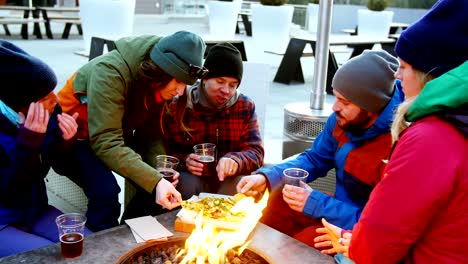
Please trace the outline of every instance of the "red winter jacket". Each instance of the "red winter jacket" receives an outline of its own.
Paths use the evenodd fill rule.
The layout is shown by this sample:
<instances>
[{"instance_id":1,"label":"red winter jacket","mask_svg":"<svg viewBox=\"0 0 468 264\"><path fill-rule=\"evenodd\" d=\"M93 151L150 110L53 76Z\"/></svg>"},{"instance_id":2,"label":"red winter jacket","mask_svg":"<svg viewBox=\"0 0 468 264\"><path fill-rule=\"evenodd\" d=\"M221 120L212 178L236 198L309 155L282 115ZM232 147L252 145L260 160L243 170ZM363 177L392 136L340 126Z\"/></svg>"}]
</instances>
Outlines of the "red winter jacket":
<instances>
[{"instance_id":1,"label":"red winter jacket","mask_svg":"<svg viewBox=\"0 0 468 264\"><path fill-rule=\"evenodd\" d=\"M405 263L468 263L468 227L468 140L452 125L436 117L428 117L416 122L405 131L398 143L386 168L384 179L374 189L359 221L355 226L349 251L351 259L358 263L397 263L401 261Z\"/></svg>"}]
</instances>

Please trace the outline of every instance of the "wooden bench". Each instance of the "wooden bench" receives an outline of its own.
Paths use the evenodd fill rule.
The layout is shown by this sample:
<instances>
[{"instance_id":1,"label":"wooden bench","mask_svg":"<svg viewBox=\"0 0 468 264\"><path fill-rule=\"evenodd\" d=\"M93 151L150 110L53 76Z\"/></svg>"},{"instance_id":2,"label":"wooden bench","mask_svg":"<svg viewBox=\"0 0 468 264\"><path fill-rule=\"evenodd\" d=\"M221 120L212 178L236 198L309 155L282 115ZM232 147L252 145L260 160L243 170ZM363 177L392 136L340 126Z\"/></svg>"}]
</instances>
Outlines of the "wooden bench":
<instances>
[{"instance_id":1,"label":"wooden bench","mask_svg":"<svg viewBox=\"0 0 468 264\"><path fill-rule=\"evenodd\" d=\"M23 13L22 17L19 15L9 14L5 16L0 17L0 24L2 24L6 35L12 35L7 25L18 25L18 24L22 25L21 30L21 35L23 39L28 39L28 24L33 22L34 26L33 34L39 39L43 38L41 33L39 23L44 23L47 21L39 18L39 14L35 7L19 6L0 6L0 10L6 11L17 12Z\"/></svg>"},{"instance_id":2,"label":"wooden bench","mask_svg":"<svg viewBox=\"0 0 468 264\"><path fill-rule=\"evenodd\" d=\"M47 21L43 19L29 18L0 18L0 24L2 24L4 28L5 32L5 34L10 36L12 34L11 33L8 28L8 25L12 25L17 24L26 25L30 23L38 24L39 23L44 23ZM21 35L23 39L28 39L28 27L26 26L27 27L22 27L21 31ZM42 38L42 34L39 30L35 31L34 35L35 34L37 38L41 39Z\"/></svg>"}]
</instances>

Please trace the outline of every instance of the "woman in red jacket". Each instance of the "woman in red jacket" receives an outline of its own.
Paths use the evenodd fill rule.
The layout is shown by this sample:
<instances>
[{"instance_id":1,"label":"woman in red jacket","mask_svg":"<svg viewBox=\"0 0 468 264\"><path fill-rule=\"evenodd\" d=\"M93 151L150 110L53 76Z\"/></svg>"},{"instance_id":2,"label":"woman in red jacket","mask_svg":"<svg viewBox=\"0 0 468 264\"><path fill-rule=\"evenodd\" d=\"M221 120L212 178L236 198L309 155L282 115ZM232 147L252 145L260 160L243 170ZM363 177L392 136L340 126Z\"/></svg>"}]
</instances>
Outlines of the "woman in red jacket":
<instances>
[{"instance_id":1,"label":"woman in red jacket","mask_svg":"<svg viewBox=\"0 0 468 264\"><path fill-rule=\"evenodd\" d=\"M394 76L402 82L407 101L399 107L392 129L392 135L396 144L386 169L384 178L373 191L359 221L353 228L352 235L324 221L326 228L316 230L326 234L316 239L316 246L327 246L334 245L334 249L323 253L343 252L357 263L468 263L468 252L465 247L468 242L468 62L468 19L468 1L442 0L437 3L424 17L403 32L396 45L395 50L400 60L400 68Z\"/></svg>"}]
</instances>

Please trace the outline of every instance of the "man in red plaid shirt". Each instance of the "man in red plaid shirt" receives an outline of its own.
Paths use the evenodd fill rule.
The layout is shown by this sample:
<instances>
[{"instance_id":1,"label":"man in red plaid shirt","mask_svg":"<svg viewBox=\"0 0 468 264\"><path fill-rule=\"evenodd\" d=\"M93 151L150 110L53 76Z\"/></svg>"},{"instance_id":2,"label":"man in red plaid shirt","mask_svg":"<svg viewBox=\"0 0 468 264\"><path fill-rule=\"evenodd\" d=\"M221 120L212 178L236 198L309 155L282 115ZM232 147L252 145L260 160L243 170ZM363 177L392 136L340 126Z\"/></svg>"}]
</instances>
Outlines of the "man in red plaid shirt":
<instances>
[{"instance_id":1,"label":"man in red plaid shirt","mask_svg":"<svg viewBox=\"0 0 468 264\"><path fill-rule=\"evenodd\" d=\"M257 118L254 102L237 90L241 81L243 71L241 54L234 46L228 43L220 43L211 48L204 64L204 68L198 70L205 73L199 83L187 89L185 95L173 100L164 116L165 129L164 133L166 153L179 158L180 163L177 169L180 173L177 189L181 192L183 200L201 192L236 194L236 185L241 175L247 175L261 167L263 163L264 151ZM216 166L208 175L202 173L204 164L199 161L199 156L193 153L193 146L202 143L212 143L216 145Z\"/></svg>"}]
</instances>

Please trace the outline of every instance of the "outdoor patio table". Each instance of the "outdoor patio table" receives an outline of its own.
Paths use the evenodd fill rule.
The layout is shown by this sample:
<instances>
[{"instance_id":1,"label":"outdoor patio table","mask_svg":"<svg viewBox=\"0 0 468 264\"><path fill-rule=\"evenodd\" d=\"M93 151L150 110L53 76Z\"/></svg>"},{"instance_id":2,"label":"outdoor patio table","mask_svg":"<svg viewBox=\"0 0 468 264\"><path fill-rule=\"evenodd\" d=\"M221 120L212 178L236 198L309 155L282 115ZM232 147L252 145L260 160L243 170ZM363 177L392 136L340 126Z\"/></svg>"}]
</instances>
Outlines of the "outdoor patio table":
<instances>
[{"instance_id":1,"label":"outdoor patio table","mask_svg":"<svg viewBox=\"0 0 468 264\"><path fill-rule=\"evenodd\" d=\"M252 36L251 16L251 11L243 10L241 10L241 11L239 14L240 17L242 22L247 36ZM238 24L236 26L236 33L238 33L240 32Z\"/></svg>"},{"instance_id":2,"label":"outdoor patio table","mask_svg":"<svg viewBox=\"0 0 468 264\"><path fill-rule=\"evenodd\" d=\"M313 34L303 34L299 36L291 38L288 45L285 53L280 64L274 79L274 82L288 84L293 81L304 83L304 78L300 59L303 53L306 44L310 44L315 55L316 49L317 36ZM371 49L374 44L394 44L396 39L388 38L377 38L369 36L330 35L329 42L330 46L335 45L346 45L353 48L350 58L351 58L360 54L366 49ZM329 51L326 89L327 93L332 93L331 82L334 75L338 68L338 64L333 53ZM386 49L392 49L393 45L386 45Z\"/></svg>"},{"instance_id":3,"label":"outdoor patio table","mask_svg":"<svg viewBox=\"0 0 468 264\"><path fill-rule=\"evenodd\" d=\"M66 259L61 256L60 249L60 243L4 258L0 258L0 264L31 263L96 263L115 263L123 254L140 245L136 243L131 231L127 225L120 226L98 232L85 237L84 244L83 255L78 258L72 259ZM332 257L322 254L317 250L308 246L265 225L259 223L253 231L251 235L252 241L248 247L271 263L286 264L292 263L327 264L335 263ZM172 240L188 236L188 233L178 232L174 231L174 223L178 209L155 217L162 224L175 235L168 240Z\"/></svg>"},{"instance_id":4,"label":"outdoor patio table","mask_svg":"<svg viewBox=\"0 0 468 264\"><path fill-rule=\"evenodd\" d=\"M389 35L396 34L400 28L402 32L403 31L411 25L407 23L397 22L392 22L390 25ZM354 28L347 28L342 30L343 33L347 33L351 35L357 35L357 26Z\"/></svg>"}]
</instances>

